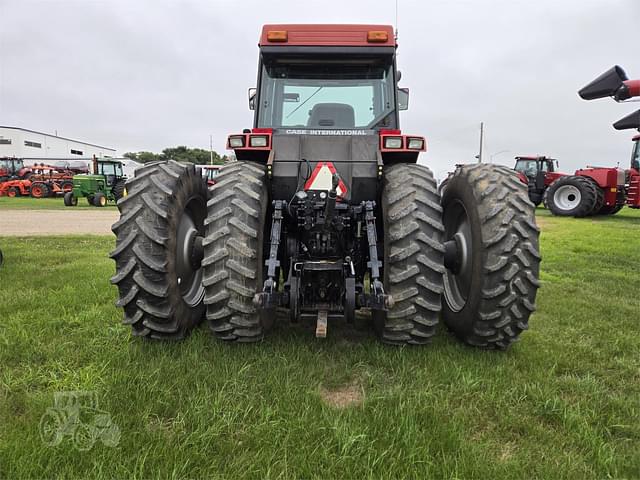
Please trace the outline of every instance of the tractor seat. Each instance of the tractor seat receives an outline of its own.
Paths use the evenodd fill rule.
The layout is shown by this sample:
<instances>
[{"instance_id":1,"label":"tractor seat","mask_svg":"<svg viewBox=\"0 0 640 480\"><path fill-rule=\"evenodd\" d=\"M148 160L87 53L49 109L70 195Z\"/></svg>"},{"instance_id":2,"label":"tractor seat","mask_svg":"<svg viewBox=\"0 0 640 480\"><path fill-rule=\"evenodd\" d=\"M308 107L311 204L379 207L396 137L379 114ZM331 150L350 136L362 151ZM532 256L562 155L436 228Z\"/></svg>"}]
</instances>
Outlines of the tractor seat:
<instances>
[{"instance_id":1,"label":"tractor seat","mask_svg":"<svg viewBox=\"0 0 640 480\"><path fill-rule=\"evenodd\" d=\"M339 103L317 103L310 111L307 127L317 127L355 128L355 116L353 107L347 104Z\"/></svg>"}]
</instances>

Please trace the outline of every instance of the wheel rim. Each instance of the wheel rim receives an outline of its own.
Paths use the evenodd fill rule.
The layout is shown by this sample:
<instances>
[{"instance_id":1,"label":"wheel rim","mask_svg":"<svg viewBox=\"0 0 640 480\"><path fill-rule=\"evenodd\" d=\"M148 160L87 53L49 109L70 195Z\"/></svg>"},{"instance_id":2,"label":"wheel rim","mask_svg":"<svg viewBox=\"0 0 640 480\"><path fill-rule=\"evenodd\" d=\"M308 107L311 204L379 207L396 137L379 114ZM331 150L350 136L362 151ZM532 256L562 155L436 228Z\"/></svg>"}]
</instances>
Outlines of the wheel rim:
<instances>
[{"instance_id":1,"label":"wheel rim","mask_svg":"<svg viewBox=\"0 0 640 480\"><path fill-rule=\"evenodd\" d=\"M445 255L452 257L444 276L444 286L445 300L452 311L457 312L461 311L467 303L472 279L472 261L473 255L471 226L467 212L461 201L455 200L448 206L444 216L445 238L445 245L448 251Z\"/></svg>"},{"instance_id":2,"label":"wheel rim","mask_svg":"<svg viewBox=\"0 0 640 480\"><path fill-rule=\"evenodd\" d=\"M580 204L581 200L581 194L580 190L576 187L572 185L563 185L557 189L554 195L554 203L560 210L567 211L572 210Z\"/></svg>"},{"instance_id":3,"label":"wheel rim","mask_svg":"<svg viewBox=\"0 0 640 480\"><path fill-rule=\"evenodd\" d=\"M8 194L9 197L16 197L17 193L15 189L11 188L13 189L9 189Z\"/></svg>"},{"instance_id":4,"label":"wheel rim","mask_svg":"<svg viewBox=\"0 0 640 480\"><path fill-rule=\"evenodd\" d=\"M44 443L48 445L53 445L57 444L61 436L61 425L59 420L54 414L46 413L42 418L40 424L40 431L41 437Z\"/></svg>"},{"instance_id":5,"label":"wheel rim","mask_svg":"<svg viewBox=\"0 0 640 480\"><path fill-rule=\"evenodd\" d=\"M106 204L106 197L102 196L101 198L100 196L100 204L101 206L105 206Z\"/></svg>"},{"instance_id":6,"label":"wheel rim","mask_svg":"<svg viewBox=\"0 0 640 480\"><path fill-rule=\"evenodd\" d=\"M206 209L197 199L193 198L188 202L184 212L181 216L177 230L176 241L176 270L177 282L184 302L191 307L197 306L203 300L205 292L202 282L203 270L201 266L202 254L202 239L203 223Z\"/></svg>"},{"instance_id":7,"label":"wheel rim","mask_svg":"<svg viewBox=\"0 0 640 480\"><path fill-rule=\"evenodd\" d=\"M39 198L42 196L42 190L39 186L36 186L32 187L32 192L34 197Z\"/></svg>"}]
</instances>

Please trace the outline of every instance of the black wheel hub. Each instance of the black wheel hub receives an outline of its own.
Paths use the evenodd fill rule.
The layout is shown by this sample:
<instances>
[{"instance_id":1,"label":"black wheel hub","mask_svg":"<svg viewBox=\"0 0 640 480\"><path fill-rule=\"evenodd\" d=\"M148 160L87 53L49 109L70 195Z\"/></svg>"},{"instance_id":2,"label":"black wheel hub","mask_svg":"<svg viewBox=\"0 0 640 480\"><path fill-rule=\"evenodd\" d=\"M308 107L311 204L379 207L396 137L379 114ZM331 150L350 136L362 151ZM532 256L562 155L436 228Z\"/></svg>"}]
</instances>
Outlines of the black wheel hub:
<instances>
[{"instance_id":1,"label":"black wheel hub","mask_svg":"<svg viewBox=\"0 0 640 480\"><path fill-rule=\"evenodd\" d=\"M176 246L176 273L178 285L183 299L188 305L195 306L199 304L204 297L204 288L202 285L202 271L201 264L204 253L202 243L203 238L198 230L194 221L189 211L185 211L180 220L177 231Z\"/></svg>"},{"instance_id":2,"label":"black wheel hub","mask_svg":"<svg viewBox=\"0 0 640 480\"><path fill-rule=\"evenodd\" d=\"M473 255L471 226L466 209L462 203L456 200L449 205L444 218L445 234L445 255L444 262L447 269L444 279L445 293L445 298L452 311L459 311L463 309L468 299L472 277L472 261Z\"/></svg>"}]
</instances>

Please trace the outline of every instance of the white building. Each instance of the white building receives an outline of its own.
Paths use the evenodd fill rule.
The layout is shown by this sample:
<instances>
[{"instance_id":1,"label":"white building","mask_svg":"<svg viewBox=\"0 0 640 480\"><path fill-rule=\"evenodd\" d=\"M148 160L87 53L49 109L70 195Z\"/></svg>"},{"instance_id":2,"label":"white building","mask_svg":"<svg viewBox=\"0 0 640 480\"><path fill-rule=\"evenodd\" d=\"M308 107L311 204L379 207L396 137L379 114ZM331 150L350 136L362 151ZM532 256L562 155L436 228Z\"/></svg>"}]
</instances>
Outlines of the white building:
<instances>
[{"instance_id":1,"label":"white building","mask_svg":"<svg viewBox=\"0 0 640 480\"><path fill-rule=\"evenodd\" d=\"M26 129L16 127L0 126L0 157L13 157L27 159L84 160L91 160L95 154L96 158L108 157L116 157L116 149L75 140Z\"/></svg>"}]
</instances>

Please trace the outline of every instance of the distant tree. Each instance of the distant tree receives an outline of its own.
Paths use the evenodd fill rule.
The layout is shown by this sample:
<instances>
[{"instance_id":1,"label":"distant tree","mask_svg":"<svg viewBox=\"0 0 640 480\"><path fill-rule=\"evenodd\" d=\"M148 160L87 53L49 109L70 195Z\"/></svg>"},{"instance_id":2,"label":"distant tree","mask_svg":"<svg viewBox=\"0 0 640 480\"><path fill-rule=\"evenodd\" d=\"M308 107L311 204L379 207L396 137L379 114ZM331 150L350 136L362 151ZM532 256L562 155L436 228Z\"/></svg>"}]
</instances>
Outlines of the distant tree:
<instances>
[{"instance_id":1,"label":"distant tree","mask_svg":"<svg viewBox=\"0 0 640 480\"><path fill-rule=\"evenodd\" d=\"M146 151L136 152L128 152L124 154L124 157L143 163L161 160L167 160L171 159L180 162L189 162L201 165L210 163L213 155L213 164L223 164L227 156L220 156L215 150L212 155L210 151L199 148L189 148L185 146L176 146L178 147L165 148L161 154Z\"/></svg>"},{"instance_id":2,"label":"distant tree","mask_svg":"<svg viewBox=\"0 0 640 480\"><path fill-rule=\"evenodd\" d=\"M124 157L142 163L146 163L156 161L164 159L163 158L162 154L157 154L152 152L144 151L139 152L128 152L124 154Z\"/></svg>"}]
</instances>

